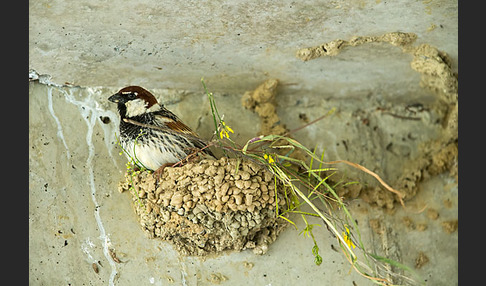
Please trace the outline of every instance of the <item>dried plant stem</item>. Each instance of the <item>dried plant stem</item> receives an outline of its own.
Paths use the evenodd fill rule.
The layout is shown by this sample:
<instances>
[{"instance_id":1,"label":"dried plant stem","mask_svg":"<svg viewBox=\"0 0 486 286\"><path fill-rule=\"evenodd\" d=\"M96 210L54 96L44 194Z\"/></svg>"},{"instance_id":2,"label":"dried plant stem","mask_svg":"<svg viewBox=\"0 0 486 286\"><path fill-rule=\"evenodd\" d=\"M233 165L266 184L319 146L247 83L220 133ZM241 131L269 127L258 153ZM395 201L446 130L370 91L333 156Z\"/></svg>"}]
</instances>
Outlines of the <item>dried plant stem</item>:
<instances>
[{"instance_id":1,"label":"dried plant stem","mask_svg":"<svg viewBox=\"0 0 486 286\"><path fill-rule=\"evenodd\" d=\"M382 185L389 191L396 194L397 195L402 206L405 207L403 199L403 194L400 192L396 190L391 187L385 182L375 173L365 167L360 165L356 163L350 162L346 160L335 160L337 161L325 162L323 163L328 164L333 164L344 163L360 170L366 173L367 173L377 179L380 183Z\"/></svg>"}]
</instances>

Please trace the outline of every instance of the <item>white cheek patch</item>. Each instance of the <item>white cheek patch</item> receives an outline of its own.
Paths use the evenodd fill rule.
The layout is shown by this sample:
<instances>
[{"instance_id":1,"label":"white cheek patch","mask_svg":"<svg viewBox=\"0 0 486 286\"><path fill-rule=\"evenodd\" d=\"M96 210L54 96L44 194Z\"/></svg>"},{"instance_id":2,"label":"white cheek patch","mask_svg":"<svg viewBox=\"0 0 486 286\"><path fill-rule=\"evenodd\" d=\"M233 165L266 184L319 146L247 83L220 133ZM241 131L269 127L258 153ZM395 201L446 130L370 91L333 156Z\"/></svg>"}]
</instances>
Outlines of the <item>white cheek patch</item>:
<instances>
[{"instance_id":1,"label":"white cheek patch","mask_svg":"<svg viewBox=\"0 0 486 286\"><path fill-rule=\"evenodd\" d=\"M130 117L137 116L143 114L147 112L147 107L146 109L147 103L147 102L141 99L134 99L136 100L132 100L125 103L127 110L127 116Z\"/></svg>"},{"instance_id":2,"label":"white cheek patch","mask_svg":"<svg viewBox=\"0 0 486 286\"><path fill-rule=\"evenodd\" d=\"M147 108L148 103L142 99L134 99L136 100L129 101L125 103L127 110L127 116L130 117L137 116L146 113L154 112L160 110L160 106L159 104L155 104L153 105L149 108Z\"/></svg>"}]
</instances>

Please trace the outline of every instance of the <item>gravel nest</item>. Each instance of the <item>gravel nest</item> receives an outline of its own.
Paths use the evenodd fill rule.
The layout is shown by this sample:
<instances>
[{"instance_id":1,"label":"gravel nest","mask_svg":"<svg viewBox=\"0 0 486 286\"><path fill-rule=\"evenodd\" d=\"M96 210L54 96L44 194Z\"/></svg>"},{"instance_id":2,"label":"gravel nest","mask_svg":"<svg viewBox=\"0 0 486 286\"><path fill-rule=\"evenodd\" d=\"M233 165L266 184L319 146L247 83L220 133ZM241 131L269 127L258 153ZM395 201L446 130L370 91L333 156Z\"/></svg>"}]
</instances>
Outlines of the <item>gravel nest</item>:
<instances>
[{"instance_id":1,"label":"gravel nest","mask_svg":"<svg viewBox=\"0 0 486 286\"><path fill-rule=\"evenodd\" d=\"M273 174L257 163L241 160L238 166L237 159L223 157L218 160L205 160L195 163L189 163L181 167L166 167L157 184L153 175L146 171L126 174L125 178L119 185L119 192L131 191L134 209L143 230L152 238L158 238L172 243L180 254L192 256L201 256L228 250L239 251L252 248L255 254L265 254L271 243L275 241L278 235L288 224L284 219L276 217L275 182ZM285 202L281 185L277 184L279 208L285 207Z\"/></svg>"}]
</instances>

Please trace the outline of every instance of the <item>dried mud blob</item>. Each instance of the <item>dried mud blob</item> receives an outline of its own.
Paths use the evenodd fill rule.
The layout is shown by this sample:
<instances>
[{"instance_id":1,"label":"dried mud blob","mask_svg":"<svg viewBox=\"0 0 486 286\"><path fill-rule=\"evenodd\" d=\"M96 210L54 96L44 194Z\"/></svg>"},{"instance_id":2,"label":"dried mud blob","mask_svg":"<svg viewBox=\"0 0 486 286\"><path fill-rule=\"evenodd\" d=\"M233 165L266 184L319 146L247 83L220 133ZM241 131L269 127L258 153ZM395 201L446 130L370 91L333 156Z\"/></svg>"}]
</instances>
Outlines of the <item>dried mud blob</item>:
<instances>
[{"instance_id":1,"label":"dried mud blob","mask_svg":"<svg viewBox=\"0 0 486 286\"><path fill-rule=\"evenodd\" d=\"M218 160L204 160L174 168L167 167L162 175L157 186L152 174L146 172L126 174L126 180L120 183L119 191L131 191L134 208L142 228L151 238L158 238L171 242L182 255L204 255L229 250L240 250L251 249L258 254L266 253L269 244L275 241L278 235L287 225L286 221L275 216L277 200L280 208L285 205L284 195L278 192L282 189L278 183L276 193L274 175L254 162L242 160L238 165L237 160L224 157Z\"/></svg>"}]
</instances>

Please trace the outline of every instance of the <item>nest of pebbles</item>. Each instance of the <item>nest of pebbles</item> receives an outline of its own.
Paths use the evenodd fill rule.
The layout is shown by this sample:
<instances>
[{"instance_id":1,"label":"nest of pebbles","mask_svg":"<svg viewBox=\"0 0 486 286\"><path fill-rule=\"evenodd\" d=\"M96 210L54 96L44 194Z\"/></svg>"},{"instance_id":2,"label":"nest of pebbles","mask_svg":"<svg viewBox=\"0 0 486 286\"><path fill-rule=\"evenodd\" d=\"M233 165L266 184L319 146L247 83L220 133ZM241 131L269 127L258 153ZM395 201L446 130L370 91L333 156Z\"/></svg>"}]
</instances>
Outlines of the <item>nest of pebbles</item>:
<instances>
[{"instance_id":1,"label":"nest of pebbles","mask_svg":"<svg viewBox=\"0 0 486 286\"><path fill-rule=\"evenodd\" d=\"M242 160L238 166L237 159L223 157L218 160L202 160L196 163L189 163L181 167L166 167L158 183L150 172L127 173L124 181L120 182L119 191L131 191L134 208L142 228L151 238L158 238L172 243L179 252L184 255L199 256L229 250L240 251L251 248L255 254L264 254L271 243L275 241L278 235L288 224L285 220L276 216L276 194L280 209L285 205L284 195L280 186L275 184L274 176L262 166L252 161Z\"/></svg>"}]
</instances>

